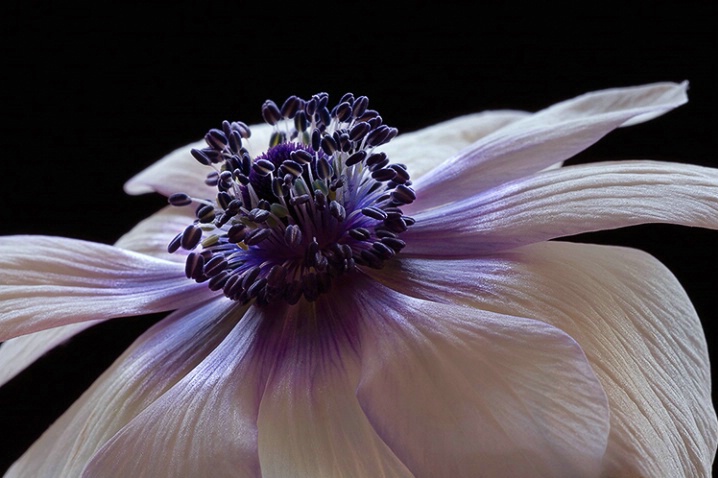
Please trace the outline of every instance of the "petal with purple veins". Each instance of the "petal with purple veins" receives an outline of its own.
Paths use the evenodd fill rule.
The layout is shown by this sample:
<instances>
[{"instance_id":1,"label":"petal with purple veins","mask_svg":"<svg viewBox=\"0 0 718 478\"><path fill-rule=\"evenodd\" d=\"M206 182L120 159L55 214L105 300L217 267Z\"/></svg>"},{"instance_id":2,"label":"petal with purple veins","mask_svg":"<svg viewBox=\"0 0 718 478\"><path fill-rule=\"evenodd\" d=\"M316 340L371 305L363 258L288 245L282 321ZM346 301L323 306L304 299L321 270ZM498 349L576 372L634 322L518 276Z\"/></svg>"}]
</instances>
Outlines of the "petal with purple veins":
<instances>
[{"instance_id":1,"label":"petal with purple veins","mask_svg":"<svg viewBox=\"0 0 718 478\"><path fill-rule=\"evenodd\" d=\"M417 180L414 185L421 195L412 206L406 209L409 214L466 198L502 184L542 170L571 157L593 144L613 129L651 119L685 103L687 84L657 83L638 87L609 89L586 94L557 104L498 130L474 143Z\"/></svg>"},{"instance_id":2,"label":"petal with purple veins","mask_svg":"<svg viewBox=\"0 0 718 478\"><path fill-rule=\"evenodd\" d=\"M192 309L176 312L156 324L143 334L115 362L41 437L10 469L8 477L31 476L38 478L60 476L79 476L89 461L107 441L156 401L165 400L164 395L208 356L219 345L241 317L241 310L237 311L228 300L219 299ZM159 441L143 450L146 457L153 449L164 453L168 443ZM142 452L135 455L123 454L126 467L143 457ZM123 476L138 476L141 474L124 474ZM93 476L112 476L107 473Z\"/></svg>"},{"instance_id":3,"label":"petal with purple veins","mask_svg":"<svg viewBox=\"0 0 718 478\"><path fill-rule=\"evenodd\" d=\"M0 277L0 340L5 340L21 335L72 323L168 311L195 304L214 295L206 286L185 280L183 265L154 258L107 245L66 238L43 236L6 236L0 238L0 268L4 272Z\"/></svg>"},{"instance_id":4,"label":"petal with purple veins","mask_svg":"<svg viewBox=\"0 0 718 478\"><path fill-rule=\"evenodd\" d=\"M501 250L569 235L648 223L667 223L716 229L718 225L718 170L692 165L646 161L623 161L614 163L600 163L568 167L544 172L506 184L456 203L415 215L416 223L401 237L408 243L404 253L430 257L471 255Z\"/></svg>"}]
</instances>

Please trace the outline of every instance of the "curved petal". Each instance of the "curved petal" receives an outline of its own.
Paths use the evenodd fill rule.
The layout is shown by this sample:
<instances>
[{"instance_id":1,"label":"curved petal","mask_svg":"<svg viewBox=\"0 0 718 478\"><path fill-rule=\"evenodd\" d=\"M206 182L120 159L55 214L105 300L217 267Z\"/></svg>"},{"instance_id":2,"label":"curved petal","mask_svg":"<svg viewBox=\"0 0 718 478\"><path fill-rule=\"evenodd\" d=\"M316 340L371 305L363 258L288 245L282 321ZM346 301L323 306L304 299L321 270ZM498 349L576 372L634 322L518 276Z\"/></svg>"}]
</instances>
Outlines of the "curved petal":
<instances>
[{"instance_id":1,"label":"curved petal","mask_svg":"<svg viewBox=\"0 0 718 478\"><path fill-rule=\"evenodd\" d=\"M581 349L568 335L543 322L410 298L381 287L372 287L361 304L352 304L368 323L361 330L361 377L357 392L362 407L379 434L416 476L489 477L597 477L607 441L609 413L605 395Z\"/></svg>"},{"instance_id":2,"label":"curved petal","mask_svg":"<svg viewBox=\"0 0 718 478\"><path fill-rule=\"evenodd\" d=\"M100 322L101 321L87 321L53 328L13 338L4 342L0 346L0 386L4 385L19 373L47 352L84 330Z\"/></svg>"},{"instance_id":3,"label":"curved petal","mask_svg":"<svg viewBox=\"0 0 718 478\"><path fill-rule=\"evenodd\" d=\"M242 314L237 312L226 318L210 309L200 309L198 314L222 326L223 336L216 335L213 344L201 344L206 356L191 371L184 365L187 374L128 423L96 452L81 476L123 477L138 476L167 477L187 476L238 477L260 477L257 454L256 419L262 389L257 374L257 364L252 361L252 344L256 339L256 330L261 321L257 309L251 309L238 321Z\"/></svg>"},{"instance_id":4,"label":"curved petal","mask_svg":"<svg viewBox=\"0 0 718 478\"><path fill-rule=\"evenodd\" d=\"M212 169L203 165L193 158L190 152L192 148L200 149L207 146L203 139L177 149L150 166L129 180L125 185L124 189L128 194L135 195L156 192L166 196L179 192L184 192L192 197L201 198L211 198L216 196L216 189L206 185L203 180ZM251 125L252 136L244 144L252 156L258 155L267 149L272 129L268 124Z\"/></svg>"},{"instance_id":5,"label":"curved petal","mask_svg":"<svg viewBox=\"0 0 718 478\"><path fill-rule=\"evenodd\" d=\"M4 272L0 277L0 340L72 323L173 310L196 303L214 295L206 286L186 279L183 266L107 245L72 239L44 236L0 236L0 269Z\"/></svg>"},{"instance_id":6,"label":"curved petal","mask_svg":"<svg viewBox=\"0 0 718 478\"><path fill-rule=\"evenodd\" d=\"M191 208L167 207L141 222L117 241L114 246L166 260L184 263L187 254L181 249L172 255L167 252L167 244L178 232L183 230L195 218ZM90 321L60 326L14 338L7 341L0 345L0 387L51 349L100 321Z\"/></svg>"},{"instance_id":7,"label":"curved petal","mask_svg":"<svg viewBox=\"0 0 718 478\"><path fill-rule=\"evenodd\" d=\"M118 247L169 261L185 263L187 252L181 249L171 254L167 252L167 246L177 234L181 233L185 228L195 220L194 208L191 206L183 207L167 206L139 223L132 229L121 237L114 245Z\"/></svg>"},{"instance_id":8,"label":"curved petal","mask_svg":"<svg viewBox=\"0 0 718 478\"><path fill-rule=\"evenodd\" d=\"M406 164L413 180L415 180L464 148L485 136L505 126L528 116L529 112L506 110L497 110L478 113L462 116L449 120L412 132L401 134L391 141L377 148L377 150L385 152L392 162Z\"/></svg>"},{"instance_id":9,"label":"curved petal","mask_svg":"<svg viewBox=\"0 0 718 478\"><path fill-rule=\"evenodd\" d=\"M503 183L529 175L569 158L590 146L615 128L643 121L657 116L685 103L687 83L659 83L636 87L611 89L590 93L556 104L525 119L518 121L483 138L425 175L415 182L415 188L419 192L417 200L406 210L410 213L427 209L465 198Z\"/></svg>"},{"instance_id":10,"label":"curved petal","mask_svg":"<svg viewBox=\"0 0 718 478\"><path fill-rule=\"evenodd\" d=\"M333 476L360 477L409 477L413 476L391 451L374 430L361 409L355 394L360 372L355 340L357 323L353 319L362 320L366 318L355 314L345 315L335 308L334 300L323 297L313 306L292 308L283 319L284 328L275 332L276 342L265 346L265 354L273 364L259 410L258 425L259 456L263 475L275 478L300 476L313 477Z\"/></svg>"},{"instance_id":11,"label":"curved petal","mask_svg":"<svg viewBox=\"0 0 718 478\"><path fill-rule=\"evenodd\" d=\"M506 184L466 200L415 215L416 223L402 237L408 243L404 253L432 256L458 256L499 250L585 232L610 229L646 223L668 223L716 229L718 225L718 169L689 165L643 161L625 161L572 166L544 172L522 180Z\"/></svg>"},{"instance_id":12,"label":"curved petal","mask_svg":"<svg viewBox=\"0 0 718 478\"><path fill-rule=\"evenodd\" d=\"M374 276L404 293L439 301L464 304L500 313L534 317L564 330L580 344L608 395L611 411L611 428L603 476L708 477L718 441L718 425L710 394L710 369L706 344L699 319L681 286L665 267L643 252L624 248L553 242L529 246L477 259L451 260L406 259L381 271L371 271Z\"/></svg>"},{"instance_id":13,"label":"curved petal","mask_svg":"<svg viewBox=\"0 0 718 478\"><path fill-rule=\"evenodd\" d=\"M231 313L227 300L219 299L192 309L175 312L146 331L41 437L13 466L5 477L33 477L78 476L91 458L115 433L163 395L204 359L218 345L237 322L242 313ZM131 461L138 460L138 456L124 456ZM158 446L163 449L167 444L162 443ZM129 474L124 476L140 476L140 474Z\"/></svg>"}]
</instances>

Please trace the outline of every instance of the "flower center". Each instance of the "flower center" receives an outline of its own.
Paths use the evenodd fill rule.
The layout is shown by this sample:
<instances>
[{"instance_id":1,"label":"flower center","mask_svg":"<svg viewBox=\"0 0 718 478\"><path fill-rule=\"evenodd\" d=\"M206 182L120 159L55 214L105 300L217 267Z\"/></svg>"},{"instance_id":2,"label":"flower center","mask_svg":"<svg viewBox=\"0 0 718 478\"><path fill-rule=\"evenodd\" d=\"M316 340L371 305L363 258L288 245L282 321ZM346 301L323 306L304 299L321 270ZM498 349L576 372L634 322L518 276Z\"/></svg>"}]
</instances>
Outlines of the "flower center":
<instances>
[{"instance_id":1,"label":"flower center","mask_svg":"<svg viewBox=\"0 0 718 478\"><path fill-rule=\"evenodd\" d=\"M181 248L191 251L186 260L186 276L200 282L207 281L210 289L221 290L228 298L244 303L254 300L261 305L282 300L292 304L303 298L312 301L328 290L334 279L363 267L380 268L406 245L398 236L415 222L399 208L416 199L405 165L391 164L388 156L374 149L395 137L397 130L384 124L376 111L368 109L368 99L347 94L330 111L327 93L319 93L307 101L292 95L279 107L269 99L262 107L262 115L273 131L267 151L253 159L242 143L251 136L250 128L242 122L223 122L222 129L212 129L205 136L207 148L191 150L194 158L213 169L204 182L219 189L215 200L193 198L181 192L169 197L170 204L181 206L197 203L196 220L170 242L167 250L174 252Z\"/></svg>"}]
</instances>

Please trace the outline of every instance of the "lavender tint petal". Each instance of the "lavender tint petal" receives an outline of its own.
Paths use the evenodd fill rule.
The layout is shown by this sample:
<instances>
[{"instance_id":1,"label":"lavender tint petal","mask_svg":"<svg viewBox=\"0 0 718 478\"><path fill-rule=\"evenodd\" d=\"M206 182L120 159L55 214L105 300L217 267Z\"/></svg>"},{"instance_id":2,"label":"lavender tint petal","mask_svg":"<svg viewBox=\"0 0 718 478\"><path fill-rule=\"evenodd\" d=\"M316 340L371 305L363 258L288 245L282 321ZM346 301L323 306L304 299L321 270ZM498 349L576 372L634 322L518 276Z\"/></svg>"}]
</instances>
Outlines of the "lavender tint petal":
<instances>
[{"instance_id":1,"label":"lavender tint petal","mask_svg":"<svg viewBox=\"0 0 718 478\"><path fill-rule=\"evenodd\" d=\"M421 196L406 212L419 211L466 198L504 183L532 174L571 157L590 146L615 128L653 118L685 103L687 84L658 83L638 87L613 89L589 93L555 105L486 136L417 180L414 185Z\"/></svg>"},{"instance_id":2,"label":"lavender tint petal","mask_svg":"<svg viewBox=\"0 0 718 478\"><path fill-rule=\"evenodd\" d=\"M86 321L152 313L175 309L194 304L213 295L205 286L186 280L182 265L123 250L112 246L72 239L46 236L7 236L0 238L0 267L3 271L0 281L0 340L59 326Z\"/></svg>"},{"instance_id":3,"label":"lavender tint petal","mask_svg":"<svg viewBox=\"0 0 718 478\"><path fill-rule=\"evenodd\" d=\"M167 253L167 245L172 238L180 228L185 226L194 215L190 208L167 207L141 222L117 241L115 245L124 249L130 250L162 259L184 263L184 254L171 254ZM10 339L0 346L0 386L5 383L44 354L56 346L96 323L95 321L89 321L61 326Z\"/></svg>"},{"instance_id":4,"label":"lavender tint petal","mask_svg":"<svg viewBox=\"0 0 718 478\"><path fill-rule=\"evenodd\" d=\"M648 223L666 223L718 229L718 170L690 165L644 161L624 161L566 167L537 174L531 177L509 183L457 203L415 215L417 222L402 238L408 243L403 253L430 256L456 256L495 251L580 233Z\"/></svg>"},{"instance_id":5,"label":"lavender tint petal","mask_svg":"<svg viewBox=\"0 0 718 478\"><path fill-rule=\"evenodd\" d=\"M669 271L647 254L632 249L557 242L547 242L471 259L403 259L393 267L371 272L374 277L403 293L429 300L460 304L504 314L530 317L552 324L569 334L580 344L607 394L611 412L611 425L603 476L661 476L682 477L709 476L718 441L718 424L711 398L709 361L704 333L689 298Z\"/></svg>"},{"instance_id":6,"label":"lavender tint petal","mask_svg":"<svg viewBox=\"0 0 718 478\"><path fill-rule=\"evenodd\" d=\"M259 411L258 425L259 435L259 454L263 475L275 477L316 476L370 476L409 477L413 476L375 432L360 407L355 394L360 372L357 352L359 328L370 325L360 311L348 314L336 308L336 300L325 294L314 305L297 306L287 309L286 315L277 317L281 326L275 324L272 342L263 344L263 364L270 364L269 378Z\"/></svg>"},{"instance_id":7,"label":"lavender tint petal","mask_svg":"<svg viewBox=\"0 0 718 478\"><path fill-rule=\"evenodd\" d=\"M139 338L128 349L43 435L10 469L8 477L31 477L79 476L87 463L98 450L121 429L195 368L221 342L241 316L230 313L232 305L224 298L191 309L175 312L152 327ZM132 462L138 459L139 455L124 455L125 461ZM164 450L167 442L154 444Z\"/></svg>"},{"instance_id":8,"label":"lavender tint petal","mask_svg":"<svg viewBox=\"0 0 718 478\"><path fill-rule=\"evenodd\" d=\"M498 110L478 113L462 116L435 124L431 126L412 132L401 134L390 142L377 148L377 151L385 152L393 162L406 164L414 181L460 151L485 136L497 130L528 116L531 113L520 111Z\"/></svg>"},{"instance_id":9,"label":"lavender tint petal","mask_svg":"<svg viewBox=\"0 0 718 478\"><path fill-rule=\"evenodd\" d=\"M233 306L227 309L228 300L222 299L226 310L199 309L197 313L203 317L205 322L220 324L224 333L206 347L202 343L204 354L183 377L174 381L169 389L136 415L95 453L81 476L123 477L136 476L169 477L183 476L252 477L261 475L257 456L256 417L263 386L258 375L259 364L253 358L252 352L257 330L262 321L261 312L251 307L243 317L243 309ZM202 342L201 337L196 337L194 342Z\"/></svg>"},{"instance_id":10,"label":"lavender tint petal","mask_svg":"<svg viewBox=\"0 0 718 478\"><path fill-rule=\"evenodd\" d=\"M362 408L381 437L416 476L489 477L522 476L597 477L608 436L608 409L605 395L581 349L568 335L542 322L470 308L415 299L376 285L366 292L372 299L351 305L359 308L355 313L370 319L361 330L361 379L356 392Z\"/></svg>"}]
</instances>

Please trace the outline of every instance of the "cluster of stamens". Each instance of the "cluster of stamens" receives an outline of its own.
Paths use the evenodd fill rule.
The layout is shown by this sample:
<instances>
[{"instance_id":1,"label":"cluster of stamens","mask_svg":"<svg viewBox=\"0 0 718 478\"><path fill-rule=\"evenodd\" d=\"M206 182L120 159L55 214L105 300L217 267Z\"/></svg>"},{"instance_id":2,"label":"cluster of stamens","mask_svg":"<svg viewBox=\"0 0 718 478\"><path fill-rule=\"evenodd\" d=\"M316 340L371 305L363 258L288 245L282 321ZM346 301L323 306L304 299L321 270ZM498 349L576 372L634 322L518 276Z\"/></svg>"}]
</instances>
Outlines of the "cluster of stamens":
<instances>
[{"instance_id":1,"label":"cluster of stamens","mask_svg":"<svg viewBox=\"0 0 718 478\"><path fill-rule=\"evenodd\" d=\"M307 101L292 95L280 107L269 99L262 107L263 118L273 129L268 151L253 158L243 144L251 135L250 127L240 122L223 122L221 129L212 129L205 136L206 148L191 150L196 161L213 168L204 182L219 189L214 200L193 198L183 193L173 194L168 201L175 206L197 205L195 221L173 239L168 247L169 252L187 249L186 276L199 282L207 281L210 289L223 292L228 298L244 303L254 300L260 305L282 300L292 304L303 298L312 301L329 289L333 279L361 267L380 268L406 245L399 237L415 221L402 213L401 207L416 199L405 165L391 163L385 154L374 149L395 137L397 130L384 124L378 113L368 108L368 98L345 94L333 109L328 109L328 94L321 92Z\"/></svg>"}]
</instances>

